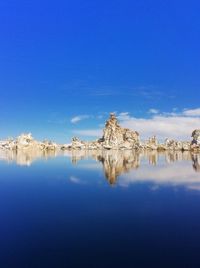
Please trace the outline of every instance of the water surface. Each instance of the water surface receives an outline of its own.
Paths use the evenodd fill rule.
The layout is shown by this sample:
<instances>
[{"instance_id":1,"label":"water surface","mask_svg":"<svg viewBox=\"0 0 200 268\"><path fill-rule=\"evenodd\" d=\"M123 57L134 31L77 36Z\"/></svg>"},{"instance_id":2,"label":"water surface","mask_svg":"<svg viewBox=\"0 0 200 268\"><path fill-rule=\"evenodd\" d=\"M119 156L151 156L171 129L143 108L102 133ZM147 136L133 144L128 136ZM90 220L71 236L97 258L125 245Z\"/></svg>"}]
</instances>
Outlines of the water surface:
<instances>
[{"instance_id":1,"label":"water surface","mask_svg":"<svg viewBox=\"0 0 200 268\"><path fill-rule=\"evenodd\" d=\"M142 153L108 151L102 152L92 151L88 152L80 151L45 154L38 152L17 153L4 151L0 153L0 267L24 268L51 267L126 267L200 267L200 260L199 256L200 244L200 156L186 152L167 152L160 154L156 152Z\"/></svg>"}]
</instances>

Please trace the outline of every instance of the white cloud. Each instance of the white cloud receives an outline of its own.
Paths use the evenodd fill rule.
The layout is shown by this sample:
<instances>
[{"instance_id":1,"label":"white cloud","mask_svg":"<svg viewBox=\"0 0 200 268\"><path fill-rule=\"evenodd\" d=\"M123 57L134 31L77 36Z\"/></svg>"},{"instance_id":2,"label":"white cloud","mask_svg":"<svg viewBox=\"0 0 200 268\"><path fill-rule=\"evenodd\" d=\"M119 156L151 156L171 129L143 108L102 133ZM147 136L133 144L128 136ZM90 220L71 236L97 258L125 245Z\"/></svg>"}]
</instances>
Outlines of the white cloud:
<instances>
[{"instance_id":1,"label":"white cloud","mask_svg":"<svg viewBox=\"0 0 200 268\"><path fill-rule=\"evenodd\" d=\"M144 140L153 135L157 135L158 139L162 140L168 137L169 138L181 139L186 140L190 140L190 136L193 130L200 128L200 116L197 116L197 112L199 109L193 110L185 110L181 113L172 113L164 114L166 113L160 114L153 114L151 118L138 118L131 116L128 112L119 114L118 118L120 122L123 127L132 129L138 131ZM193 112L196 111L196 115L195 112Z\"/></svg>"},{"instance_id":2,"label":"white cloud","mask_svg":"<svg viewBox=\"0 0 200 268\"><path fill-rule=\"evenodd\" d=\"M162 141L167 138L170 138L182 140L186 140L190 141L191 137L191 133L196 129L200 129L200 108L194 109L185 109L181 112L177 112L174 108L172 112L164 113L159 112L157 109L153 108L149 110L150 114L150 118L138 118L131 116L129 112L125 112L119 113L117 117L122 127L129 128L135 130L139 132L142 140L146 139L154 135L156 135L158 139ZM102 130L98 129L89 129L87 130L73 130L76 135L95 137L102 137Z\"/></svg>"},{"instance_id":3,"label":"white cloud","mask_svg":"<svg viewBox=\"0 0 200 268\"><path fill-rule=\"evenodd\" d=\"M200 108L196 108L198 109L193 109L187 110L187 109L183 111L183 115L188 116L193 116L191 117L195 116L193 117L200 116Z\"/></svg>"},{"instance_id":4,"label":"white cloud","mask_svg":"<svg viewBox=\"0 0 200 268\"><path fill-rule=\"evenodd\" d=\"M122 126L128 128L134 129L138 131L141 135L142 137L147 138L153 135L155 135L160 139L167 138L167 137L171 138L188 139L193 130L197 128L200 128L200 119L198 118L190 118L175 116L169 117L171 116L154 116L153 118L147 119L140 119L132 117L128 120L122 122Z\"/></svg>"},{"instance_id":5,"label":"white cloud","mask_svg":"<svg viewBox=\"0 0 200 268\"><path fill-rule=\"evenodd\" d=\"M71 123L75 124L79 122L80 121L90 118L90 116L88 115L80 115L76 116L71 119Z\"/></svg>"},{"instance_id":6,"label":"white cloud","mask_svg":"<svg viewBox=\"0 0 200 268\"><path fill-rule=\"evenodd\" d=\"M129 112L123 112L121 113L117 116L118 120L123 121L129 120L130 118Z\"/></svg>"},{"instance_id":7,"label":"white cloud","mask_svg":"<svg viewBox=\"0 0 200 268\"><path fill-rule=\"evenodd\" d=\"M152 108L149 110L150 115L151 114L158 114L159 112L159 110Z\"/></svg>"}]
</instances>

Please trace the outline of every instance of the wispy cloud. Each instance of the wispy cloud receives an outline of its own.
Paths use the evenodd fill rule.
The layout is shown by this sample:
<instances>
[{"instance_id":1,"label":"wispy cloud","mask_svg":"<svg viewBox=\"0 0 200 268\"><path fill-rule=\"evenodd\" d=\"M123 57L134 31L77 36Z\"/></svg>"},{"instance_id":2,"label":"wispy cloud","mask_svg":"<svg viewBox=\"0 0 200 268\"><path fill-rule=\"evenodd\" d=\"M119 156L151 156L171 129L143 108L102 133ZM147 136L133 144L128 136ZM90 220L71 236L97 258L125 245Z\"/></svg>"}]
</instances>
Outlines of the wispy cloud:
<instances>
[{"instance_id":1,"label":"wispy cloud","mask_svg":"<svg viewBox=\"0 0 200 268\"><path fill-rule=\"evenodd\" d=\"M140 133L141 137L145 139L153 135L157 135L158 139L172 138L188 140L190 139L190 136L193 130L200 128L200 114L198 117L198 112L200 109L196 109L192 110L185 110L180 113L174 113L176 112L168 113L152 113L152 116L149 118L138 118L131 116L128 112L124 113L119 113L118 118L120 121L122 126L128 128L136 130Z\"/></svg>"},{"instance_id":2,"label":"wispy cloud","mask_svg":"<svg viewBox=\"0 0 200 268\"><path fill-rule=\"evenodd\" d=\"M199 117L198 116L200 117L200 108L196 108L198 109L191 109L187 110L187 109L183 111L183 115L187 116L191 116L194 117L192 116L197 117L195 116Z\"/></svg>"},{"instance_id":3,"label":"wispy cloud","mask_svg":"<svg viewBox=\"0 0 200 268\"><path fill-rule=\"evenodd\" d=\"M159 114L159 110L154 108L151 108L151 110L150 108L148 112L151 114Z\"/></svg>"},{"instance_id":4,"label":"wispy cloud","mask_svg":"<svg viewBox=\"0 0 200 268\"><path fill-rule=\"evenodd\" d=\"M75 124L83 120L87 119L91 117L90 115L78 115L76 116L71 119L71 123Z\"/></svg>"},{"instance_id":5,"label":"wispy cloud","mask_svg":"<svg viewBox=\"0 0 200 268\"><path fill-rule=\"evenodd\" d=\"M184 109L183 111L179 112L173 109L173 112L163 113L159 112L159 110L155 108L151 108L147 113L151 117L143 118L137 118L133 116L128 112L124 112L118 113L117 117L122 127L128 128L139 132L142 140L146 139L154 135L156 135L159 140L163 140L167 138L179 139L186 140L190 140L190 136L193 130L200 128L200 113L199 115L200 108L194 109ZM99 128L95 129L91 129L75 130L72 132L77 135L91 137L102 137L102 130Z\"/></svg>"}]
</instances>

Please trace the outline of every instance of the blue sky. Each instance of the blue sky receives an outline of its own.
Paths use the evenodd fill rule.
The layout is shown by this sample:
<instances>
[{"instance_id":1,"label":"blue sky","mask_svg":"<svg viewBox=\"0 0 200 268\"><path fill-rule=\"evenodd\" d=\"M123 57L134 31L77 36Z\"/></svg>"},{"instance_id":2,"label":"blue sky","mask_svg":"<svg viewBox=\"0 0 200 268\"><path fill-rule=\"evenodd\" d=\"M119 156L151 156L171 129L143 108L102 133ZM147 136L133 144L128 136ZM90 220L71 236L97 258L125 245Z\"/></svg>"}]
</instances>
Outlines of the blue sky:
<instances>
[{"instance_id":1,"label":"blue sky","mask_svg":"<svg viewBox=\"0 0 200 268\"><path fill-rule=\"evenodd\" d=\"M190 132L193 128L200 127L200 98L200 18L199 13L200 1L175 1L149 0L99 1L78 0L70 1L50 1L0 0L0 137L16 136L23 132L30 132L38 139L48 138L60 142L68 142L72 136L79 135L85 139L93 139L95 134L99 132L110 111L116 111L123 126L138 128L144 138L156 132L160 138L170 135L183 137L190 136Z\"/></svg>"}]
</instances>

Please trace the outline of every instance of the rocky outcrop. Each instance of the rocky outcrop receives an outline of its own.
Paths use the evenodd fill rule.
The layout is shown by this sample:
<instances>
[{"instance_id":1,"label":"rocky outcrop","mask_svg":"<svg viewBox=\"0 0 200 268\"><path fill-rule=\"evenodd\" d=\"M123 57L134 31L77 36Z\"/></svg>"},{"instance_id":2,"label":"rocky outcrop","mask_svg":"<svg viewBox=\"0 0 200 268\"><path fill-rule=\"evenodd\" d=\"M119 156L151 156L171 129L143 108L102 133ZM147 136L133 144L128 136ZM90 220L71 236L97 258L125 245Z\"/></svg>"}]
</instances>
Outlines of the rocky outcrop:
<instances>
[{"instance_id":1,"label":"rocky outcrop","mask_svg":"<svg viewBox=\"0 0 200 268\"><path fill-rule=\"evenodd\" d=\"M114 113L111 113L109 118L106 123L103 132L103 137L97 141L87 142L82 141L77 138L76 137L72 139L72 144L68 147L71 149L83 149L87 150L102 149L108 149L106 150L115 149L121 149L119 150L128 149L130 150L135 149L139 149L140 145L139 133L126 128L122 128L118 123L117 119Z\"/></svg>"},{"instance_id":2,"label":"rocky outcrop","mask_svg":"<svg viewBox=\"0 0 200 268\"><path fill-rule=\"evenodd\" d=\"M102 144L105 149L138 149L140 145L139 133L126 128L122 128L118 123L117 119L114 113L110 113L110 117L106 123L105 128L103 132L103 136L101 140Z\"/></svg>"},{"instance_id":3,"label":"rocky outcrop","mask_svg":"<svg viewBox=\"0 0 200 268\"><path fill-rule=\"evenodd\" d=\"M20 151L24 150L28 151L29 150L55 150L59 147L58 146L57 144L50 141L39 142L33 138L31 133L27 133L29 134L22 134L15 139L10 139L0 142L0 149L9 150L20 150Z\"/></svg>"},{"instance_id":4,"label":"rocky outcrop","mask_svg":"<svg viewBox=\"0 0 200 268\"><path fill-rule=\"evenodd\" d=\"M165 143L166 150L170 150L175 151L183 150L183 142L174 140L167 139L166 138Z\"/></svg>"},{"instance_id":5,"label":"rocky outcrop","mask_svg":"<svg viewBox=\"0 0 200 268\"><path fill-rule=\"evenodd\" d=\"M188 141L179 141L171 139L166 139L164 143L159 143L155 135L146 141L141 143L140 138L138 131L133 131L129 129L121 127L118 122L116 115L113 113L111 113L109 118L106 122L105 127L103 131L103 137L97 141L87 142L82 141L77 138L73 138L71 143L66 149L66 145L63 149L86 150L104 150L102 149L111 150L148 150L167 151L165 150L172 151L189 151L191 150L196 151L200 151L200 130L193 131L192 135L193 139L192 143Z\"/></svg>"},{"instance_id":6,"label":"rocky outcrop","mask_svg":"<svg viewBox=\"0 0 200 268\"><path fill-rule=\"evenodd\" d=\"M136 150L175 151L189 151L200 152L200 129L194 130L192 134L192 142L186 141L179 141L171 139L166 139L164 143L159 143L155 135L147 140L148 141L142 142L140 141L140 137L138 132L125 128L121 127L118 122L116 115L113 113L111 113L109 118L106 122L102 138L95 141L82 141L76 137L73 138L71 144L64 144L60 146L50 141L46 141L40 142L36 140L32 137L31 133L25 134L20 135L17 139L9 139L5 141L0 141L0 149L9 150L29 150L36 149L34 150L54 151L58 149L65 150L127 150Z\"/></svg>"},{"instance_id":7,"label":"rocky outcrop","mask_svg":"<svg viewBox=\"0 0 200 268\"><path fill-rule=\"evenodd\" d=\"M193 138L192 144L195 144L200 145L200 129L196 129L198 130L194 130L192 134L192 138Z\"/></svg>"},{"instance_id":8,"label":"rocky outcrop","mask_svg":"<svg viewBox=\"0 0 200 268\"><path fill-rule=\"evenodd\" d=\"M151 138L143 144L143 149L148 150L167 151L165 150L172 151L189 151L190 149L190 142L184 141L179 141L171 139L166 139L164 143L159 143L156 138L155 136Z\"/></svg>"},{"instance_id":9,"label":"rocky outcrop","mask_svg":"<svg viewBox=\"0 0 200 268\"><path fill-rule=\"evenodd\" d=\"M197 129L192 132L192 136L191 149L195 151L200 151L200 129Z\"/></svg>"},{"instance_id":10,"label":"rocky outcrop","mask_svg":"<svg viewBox=\"0 0 200 268\"><path fill-rule=\"evenodd\" d=\"M4 141L0 141L0 149L9 150L15 150L17 149L16 142L15 140L11 138L12 139L8 139Z\"/></svg>"},{"instance_id":11,"label":"rocky outcrop","mask_svg":"<svg viewBox=\"0 0 200 268\"><path fill-rule=\"evenodd\" d=\"M71 148L76 149L86 149L87 147L87 143L80 140L79 138L75 137L71 139L73 140L72 141Z\"/></svg>"},{"instance_id":12,"label":"rocky outcrop","mask_svg":"<svg viewBox=\"0 0 200 268\"><path fill-rule=\"evenodd\" d=\"M158 141L157 140L156 136L154 136L150 138L149 139L143 146L145 150L146 149L157 150L159 145Z\"/></svg>"}]
</instances>

